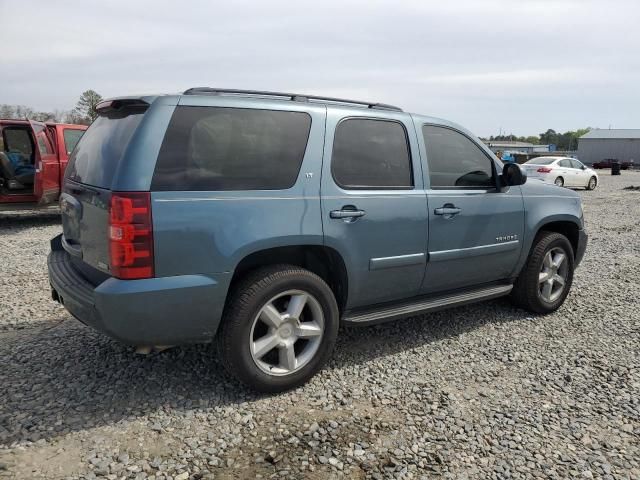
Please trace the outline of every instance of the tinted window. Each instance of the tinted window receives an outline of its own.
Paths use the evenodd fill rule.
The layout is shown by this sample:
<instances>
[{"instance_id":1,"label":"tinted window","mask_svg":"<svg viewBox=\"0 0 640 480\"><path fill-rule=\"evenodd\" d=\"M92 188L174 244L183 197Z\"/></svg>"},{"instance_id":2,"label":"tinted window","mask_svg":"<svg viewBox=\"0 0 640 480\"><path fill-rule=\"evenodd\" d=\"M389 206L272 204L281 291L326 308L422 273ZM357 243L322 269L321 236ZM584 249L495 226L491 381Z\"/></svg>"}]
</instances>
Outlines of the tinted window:
<instances>
[{"instance_id":1,"label":"tinted window","mask_svg":"<svg viewBox=\"0 0 640 480\"><path fill-rule=\"evenodd\" d=\"M30 130L23 128L12 128L11 127L3 129L4 145L5 151L19 153L30 156L32 155L33 149Z\"/></svg>"},{"instance_id":2,"label":"tinted window","mask_svg":"<svg viewBox=\"0 0 640 480\"><path fill-rule=\"evenodd\" d=\"M82 136L84 132L83 130L69 129L64 129L63 132L65 147L67 154L71 154L71 153L79 141Z\"/></svg>"},{"instance_id":3,"label":"tinted window","mask_svg":"<svg viewBox=\"0 0 640 480\"><path fill-rule=\"evenodd\" d=\"M295 184L302 162L311 125L311 116L302 112L293 112L215 107L177 107L174 113L162 144L151 187L158 190L264 190L287 189Z\"/></svg>"},{"instance_id":4,"label":"tinted window","mask_svg":"<svg viewBox=\"0 0 640 480\"><path fill-rule=\"evenodd\" d=\"M340 123L336 128L331 165L333 175L336 182L346 188L411 188L413 184L411 164L405 129L402 125L396 122L366 119L349 119Z\"/></svg>"},{"instance_id":5,"label":"tinted window","mask_svg":"<svg viewBox=\"0 0 640 480\"><path fill-rule=\"evenodd\" d=\"M464 135L449 128L425 125L423 129L431 187L436 188L466 187L477 188L484 188L495 187L492 161L477 145Z\"/></svg>"},{"instance_id":6,"label":"tinted window","mask_svg":"<svg viewBox=\"0 0 640 480\"><path fill-rule=\"evenodd\" d=\"M118 165L122 159L133 134L144 116L144 110L138 109L131 111L119 111L99 116L84 134L78 143L70 158L66 176L78 182L100 187L109 188Z\"/></svg>"},{"instance_id":7,"label":"tinted window","mask_svg":"<svg viewBox=\"0 0 640 480\"><path fill-rule=\"evenodd\" d=\"M558 165L565 168L572 168L572 165L570 160L564 159L566 160L560 160L562 161L558 162Z\"/></svg>"}]
</instances>

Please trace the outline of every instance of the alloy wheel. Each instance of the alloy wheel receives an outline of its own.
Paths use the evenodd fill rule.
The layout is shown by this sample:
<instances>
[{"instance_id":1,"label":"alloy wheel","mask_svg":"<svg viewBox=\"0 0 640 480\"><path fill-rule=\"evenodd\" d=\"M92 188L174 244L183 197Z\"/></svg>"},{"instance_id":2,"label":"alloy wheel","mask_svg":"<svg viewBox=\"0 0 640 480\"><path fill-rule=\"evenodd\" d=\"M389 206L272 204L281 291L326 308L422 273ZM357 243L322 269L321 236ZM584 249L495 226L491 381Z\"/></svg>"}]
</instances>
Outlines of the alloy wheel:
<instances>
[{"instance_id":1,"label":"alloy wheel","mask_svg":"<svg viewBox=\"0 0 640 480\"><path fill-rule=\"evenodd\" d=\"M539 286L539 295L546 303L553 303L561 296L565 288L568 274L568 268L567 253L561 248L557 247L548 251L544 257L538 278Z\"/></svg>"},{"instance_id":2,"label":"alloy wheel","mask_svg":"<svg viewBox=\"0 0 640 480\"><path fill-rule=\"evenodd\" d=\"M299 290L290 290L277 295L271 299L260 309L253 322L249 339L251 356L256 365L267 374L279 376L288 375L300 369L310 362L320 347L324 332L324 315L321 305L315 297L307 292Z\"/></svg>"}]
</instances>

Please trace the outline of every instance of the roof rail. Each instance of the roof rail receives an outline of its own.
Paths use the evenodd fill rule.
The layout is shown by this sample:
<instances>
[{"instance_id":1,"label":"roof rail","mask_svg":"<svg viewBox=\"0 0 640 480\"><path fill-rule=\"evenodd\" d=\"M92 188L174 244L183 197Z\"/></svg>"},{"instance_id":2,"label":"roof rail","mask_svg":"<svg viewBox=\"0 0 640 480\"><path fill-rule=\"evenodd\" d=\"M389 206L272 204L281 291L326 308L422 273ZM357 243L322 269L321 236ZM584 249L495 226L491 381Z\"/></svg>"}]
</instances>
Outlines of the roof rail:
<instances>
[{"instance_id":1,"label":"roof rail","mask_svg":"<svg viewBox=\"0 0 640 480\"><path fill-rule=\"evenodd\" d=\"M277 97L293 101L304 102L311 100L330 103L356 105L372 109L376 109L398 111L402 111L402 109L396 106L380 103L376 103L361 101L321 96L289 93L264 91L231 89L204 87L195 87L187 89L182 93L185 95L229 95L267 97Z\"/></svg>"}]
</instances>

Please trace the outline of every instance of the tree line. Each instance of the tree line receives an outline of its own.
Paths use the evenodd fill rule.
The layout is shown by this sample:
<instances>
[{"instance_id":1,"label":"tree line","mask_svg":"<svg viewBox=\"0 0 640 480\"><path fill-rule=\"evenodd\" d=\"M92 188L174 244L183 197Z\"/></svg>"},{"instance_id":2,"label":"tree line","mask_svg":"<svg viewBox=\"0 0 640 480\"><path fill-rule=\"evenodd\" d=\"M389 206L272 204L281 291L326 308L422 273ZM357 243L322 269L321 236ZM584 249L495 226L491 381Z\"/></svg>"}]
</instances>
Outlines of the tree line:
<instances>
[{"instance_id":1,"label":"tree line","mask_svg":"<svg viewBox=\"0 0 640 480\"><path fill-rule=\"evenodd\" d=\"M102 96L93 90L86 90L80 97L74 108L70 110L37 111L30 107L19 105L0 104L0 118L9 119L26 119L45 122L67 123L89 125L97 117L96 106L102 100Z\"/></svg>"},{"instance_id":2,"label":"tree line","mask_svg":"<svg viewBox=\"0 0 640 480\"><path fill-rule=\"evenodd\" d=\"M516 136L512 134L506 135L490 136L489 139L481 139L486 142L497 141L516 141L529 143L539 145L547 145L552 144L556 145L557 150L564 151L569 151L576 150L578 145L578 139L592 129L589 127L561 133L557 132L553 129L549 129L545 132L541 133L537 136Z\"/></svg>"},{"instance_id":3,"label":"tree line","mask_svg":"<svg viewBox=\"0 0 640 480\"><path fill-rule=\"evenodd\" d=\"M43 112L21 105L0 104L0 118L13 119L27 119L39 121L46 121L89 125L97 117L96 108L97 104L102 100L102 96L95 91L90 89L82 93L75 107L70 110L55 110L51 112ZM578 130L560 133L550 129L536 136L499 135L480 139L485 142L498 141L516 141L544 145L552 144L556 145L557 150L566 151L577 150L578 138L588 132L591 128L583 128Z\"/></svg>"}]
</instances>

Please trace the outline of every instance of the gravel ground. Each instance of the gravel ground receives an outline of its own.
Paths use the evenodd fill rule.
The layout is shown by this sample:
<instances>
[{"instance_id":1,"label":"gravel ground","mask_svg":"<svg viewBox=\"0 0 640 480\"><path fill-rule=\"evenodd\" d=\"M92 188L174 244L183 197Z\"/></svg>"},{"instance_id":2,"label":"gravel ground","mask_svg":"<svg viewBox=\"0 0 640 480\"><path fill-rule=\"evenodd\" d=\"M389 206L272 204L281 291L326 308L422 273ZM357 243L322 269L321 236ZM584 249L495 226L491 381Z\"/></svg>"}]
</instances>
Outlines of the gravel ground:
<instances>
[{"instance_id":1,"label":"gravel ground","mask_svg":"<svg viewBox=\"0 0 640 480\"><path fill-rule=\"evenodd\" d=\"M292 392L270 397L246 392L223 373L211 346L183 347L144 357L80 324L49 299L45 260L49 239L61 229L55 216L23 215L0 216L0 478L206 479L213 478L556 478L640 478L640 192L622 188L640 184L640 172L624 172L619 178L603 174L597 191L581 192L591 244L575 278L572 292L561 310L543 319L514 308L504 299L369 328L343 329L331 364L308 384Z\"/></svg>"}]
</instances>

